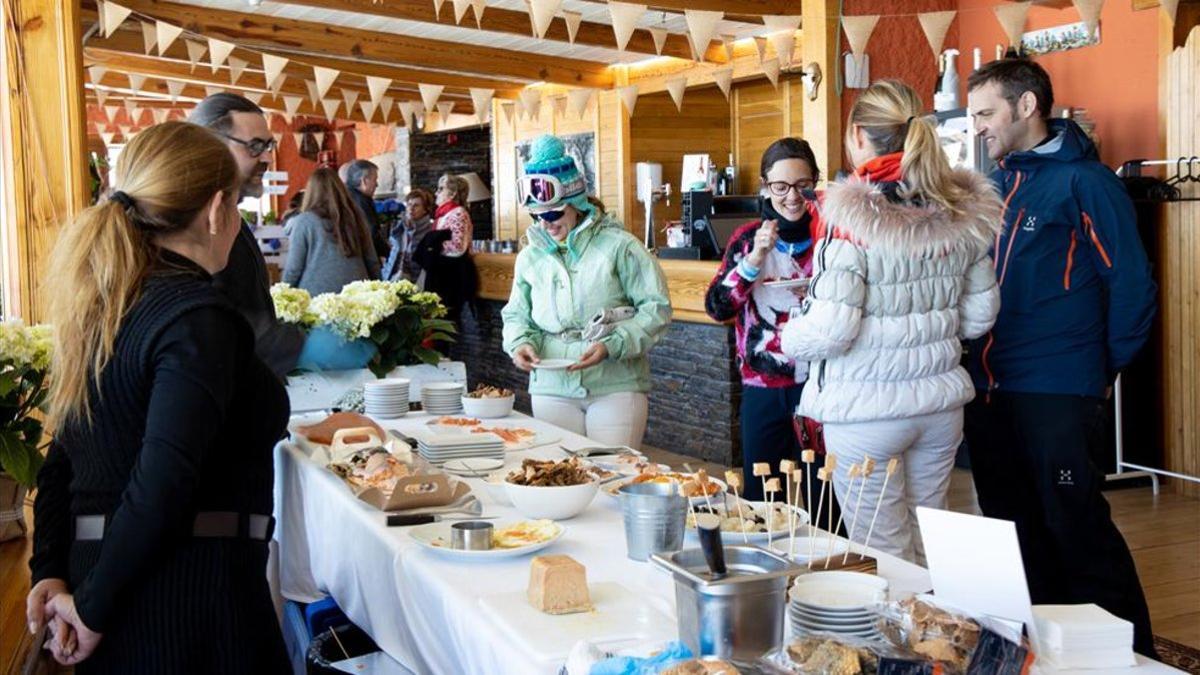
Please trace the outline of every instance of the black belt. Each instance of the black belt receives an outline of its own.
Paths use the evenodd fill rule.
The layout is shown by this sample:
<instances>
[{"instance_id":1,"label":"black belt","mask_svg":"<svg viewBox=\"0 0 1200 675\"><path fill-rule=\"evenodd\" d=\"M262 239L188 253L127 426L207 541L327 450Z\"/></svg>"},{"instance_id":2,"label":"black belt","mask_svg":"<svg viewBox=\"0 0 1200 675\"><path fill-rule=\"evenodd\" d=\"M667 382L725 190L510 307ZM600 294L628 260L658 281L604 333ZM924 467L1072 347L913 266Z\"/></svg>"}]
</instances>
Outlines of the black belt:
<instances>
[{"instance_id":1,"label":"black belt","mask_svg":"<svg viewBox=\"0 0 1200 675\"><path fill-rule=\"evenodd\" d=\"M252 540L266 541L271 538L274 527L274 519L271 515L250 514L228 511L199 512L195 517L191 533L193 537L208 538L244 538ZM108 525L108 517L104 515L89 515L75 517L75 540L80 541L99 541L103 539Z\"/></svg>"}]
</instances>

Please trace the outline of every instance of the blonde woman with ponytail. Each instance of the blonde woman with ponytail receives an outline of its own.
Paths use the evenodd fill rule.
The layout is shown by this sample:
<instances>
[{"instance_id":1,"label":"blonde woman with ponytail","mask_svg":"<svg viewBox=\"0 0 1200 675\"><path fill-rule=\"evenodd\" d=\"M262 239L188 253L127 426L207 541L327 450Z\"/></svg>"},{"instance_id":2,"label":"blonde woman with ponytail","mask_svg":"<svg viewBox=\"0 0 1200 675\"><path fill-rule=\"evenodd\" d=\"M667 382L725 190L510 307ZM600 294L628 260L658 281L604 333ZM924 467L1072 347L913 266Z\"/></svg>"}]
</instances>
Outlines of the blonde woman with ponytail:
<instances>
[{"instance_id":1,"label":"blonde woman with ponytail","mask_svg":"<svg viewBox=\"0 0 1200 675\"><path fill-rule=\"evenodd\" d=\"M33 585L26 602L31 633L49 623L49 646L56 659L81 673L288 673L287 659L264 573L272 524L273 444L283 433L289 409L284 388L256 355L251 326L212 284L212 275L224 269L241 223L236 206L241 175L227 146L207 128L171 121L143 131L120 153L112 195L86 210L62 230L48 270L49 311L56 342L51 374L50 415L55 438L38 478L32 570Z\"/></svg>"},{"instance_id":2,"label":"blonde woman with ponytail","mask_svg":"<svg viewBox=\"0 0 1200 675\"><path fill-rule=\"evenodd\" d=\"M826 450L839 458L833 483L840 503L848 505L849 467L870 457L880 466L897 457L901 468L889 482L870 544L916 563L925 562L915 516L916 506L944 508L954 456L962 438L963 407L974 395L974 388L961 363L961 340L980 336L990 329L1000 305L995 276L988 251L1000 224L1002 204L987 179L972 172L950 168L917 94L904 83L884 80L866 89L851 108L845 140L847 154L855 172L848 180L828 187L822 209L823 231L815 247L814 275L808 295L782 332L782 350L799 361L810 361L809 377L796 413L823 422ZM866 480L862 502L874 504L883 480ZM854 541L862 542L866 528L850 533Z\"/></svg>"}]
</instances>

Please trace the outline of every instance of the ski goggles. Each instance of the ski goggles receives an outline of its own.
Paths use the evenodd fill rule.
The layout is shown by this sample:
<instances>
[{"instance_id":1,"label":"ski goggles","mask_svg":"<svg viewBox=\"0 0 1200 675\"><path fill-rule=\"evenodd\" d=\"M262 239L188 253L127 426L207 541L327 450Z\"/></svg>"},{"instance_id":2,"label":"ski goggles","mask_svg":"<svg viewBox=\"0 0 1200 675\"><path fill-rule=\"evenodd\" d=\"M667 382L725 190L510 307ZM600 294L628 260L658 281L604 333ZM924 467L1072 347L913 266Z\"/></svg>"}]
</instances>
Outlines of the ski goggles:
<instances>
[{"instance_id":1,"label":"ski goggles","mask_svg":"<svg viewBox=\"0 0 1200 675\"><path fill-rule=\"evenodd\" d=\"M539 221L551 223L555 222L562 218L565 212L563 209L555 209L553 210L548 210L535 213L531 213L535 221Z\"/></svg>"},{"instance_id":2,"label":"ski goggles","mask_svg":"<svg viewBox=\"0 0 1200 675\"><path fill-rule=\"evenodd\" d=\"M565 194L564 186L558 178L545 174L532 174L522 176L519 181L521 203L527 207L547 206L556 204L562 200Z\"/></svg>"}]
</instances>

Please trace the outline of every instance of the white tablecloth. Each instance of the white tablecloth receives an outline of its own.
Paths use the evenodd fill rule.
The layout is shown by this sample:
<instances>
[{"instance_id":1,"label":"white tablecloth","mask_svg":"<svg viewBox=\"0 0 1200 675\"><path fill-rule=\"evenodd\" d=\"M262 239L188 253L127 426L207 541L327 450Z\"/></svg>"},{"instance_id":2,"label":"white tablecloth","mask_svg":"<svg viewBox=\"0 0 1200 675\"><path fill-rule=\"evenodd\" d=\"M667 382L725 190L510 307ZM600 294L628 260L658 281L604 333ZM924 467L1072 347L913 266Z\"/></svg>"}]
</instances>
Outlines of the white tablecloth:
<instances>
[{"instance_id":1,"label":"white tablecloth","mask_svg":"<svg viewBox=\"0 0 1200 675\"><path fill-rule=\"evenodd\" d=\"M537 662L517 648L481 614L478 600L483 595L524 590L528 582L529 556L479 563L454 560L423 549L406 534L410 528L388 528L384 514L354 498L342 482L291 444L281 443L276 449L276 536L280 549L280 587L285 598L308 603L331 595L351 620L371 636L386 654L416 673L556 673L562 662ZM674 585L669 575L652 564L628 560L619 503L599 493L590 508L578 517L564 522L566 534L544 552L570 555L586 566L589 583L610 581L619 583L674 616ZM889 579L894 594L929 591L927 570L876 551L880 575ZM513 467L526 457L563 458L558 445L579 449L595 443L545 423L521 416L520 424L562 441L507 456ZM489 517L521 518L514 508L496 504L477 479L468 479ZM399 420L380 420L381 426L407 432L418 428L430 419L426 414L411 414ZM1139 669L1138 672L1177 672L1164 667Z\"/></svg>"}]
</instances>

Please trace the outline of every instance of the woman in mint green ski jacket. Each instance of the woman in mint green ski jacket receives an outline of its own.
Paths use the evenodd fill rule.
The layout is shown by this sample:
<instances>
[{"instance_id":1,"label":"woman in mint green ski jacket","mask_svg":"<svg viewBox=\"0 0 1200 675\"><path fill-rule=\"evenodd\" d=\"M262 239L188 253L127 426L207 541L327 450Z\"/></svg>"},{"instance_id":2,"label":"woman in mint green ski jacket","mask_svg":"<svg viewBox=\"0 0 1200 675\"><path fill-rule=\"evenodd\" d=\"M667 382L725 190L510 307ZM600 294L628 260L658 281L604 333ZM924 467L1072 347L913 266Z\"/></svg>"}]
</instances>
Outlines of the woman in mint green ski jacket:
<instances>
[{"instance_id":1,"label":"woman in mint green ski jacket","mask_svg":"<svg viewBox=\"0 0 1200 675\"><path fill-rule=\"evenodd\" d=\"M664 274L647 249L595 200L587 197L585 179L556 136L543 136L535 140L521 180L521 200L535 220L526 233L527 242L517 257L510 300L502 311L504 348L519 369L531 373L530 388L534 416L606 445L640 446L646 423L650 382L648 352L670 325L671 309Z\"/></svg>"}]
</instances>

